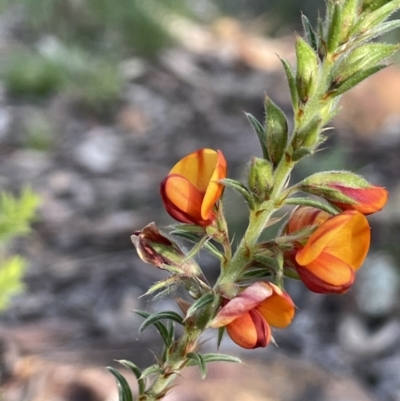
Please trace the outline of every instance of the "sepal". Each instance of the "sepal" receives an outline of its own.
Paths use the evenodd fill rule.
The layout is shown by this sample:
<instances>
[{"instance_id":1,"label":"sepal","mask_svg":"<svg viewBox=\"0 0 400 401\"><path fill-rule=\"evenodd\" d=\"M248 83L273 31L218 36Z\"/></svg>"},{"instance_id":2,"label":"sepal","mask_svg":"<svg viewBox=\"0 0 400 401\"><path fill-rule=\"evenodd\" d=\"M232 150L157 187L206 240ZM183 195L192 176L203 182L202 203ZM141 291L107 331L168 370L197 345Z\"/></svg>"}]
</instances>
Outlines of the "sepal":
<instances>
[{"instance_id":1,"label":"sepal","mask_svg":"<svg viewBox=\"0 0 400 401\"><path fill-rule=\"evenodd\" d=\"M248 175L248 184L249 188L254 196L259 202L263 202L269 198L269 194L273 184L273 167L272 163L267 160L255 157L253 157L250 162L249 166Z\"/></svg>"}]
</instances>

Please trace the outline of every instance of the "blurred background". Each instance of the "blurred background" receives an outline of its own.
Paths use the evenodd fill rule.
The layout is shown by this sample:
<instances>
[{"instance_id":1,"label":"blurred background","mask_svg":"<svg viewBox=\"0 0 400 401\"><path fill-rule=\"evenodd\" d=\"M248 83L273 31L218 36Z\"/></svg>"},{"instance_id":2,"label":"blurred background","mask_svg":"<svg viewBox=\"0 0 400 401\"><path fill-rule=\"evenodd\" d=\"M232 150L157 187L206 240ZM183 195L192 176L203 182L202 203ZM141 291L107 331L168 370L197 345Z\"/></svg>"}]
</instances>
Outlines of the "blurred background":
<instances>
[{"instance_id":1,"label":"blurred background","mask_svg":"<svg viewBox=\"0 0 400 401\"><path fill-rule=\"evenodd\" d=\"M289 94L277 54L294 62L294 33L301 33L300 12L304 12L313 22L324 5L318 0L248 0L0 0L0 233L0 368L2 401L84 401L117 400L115 381L103 366L114 364L116 359L130 359L143 368L151 363L160 345L156 332L137 333L142 319L131 311L135 309L154 311L175 307L167 296L152 303L145 297L139 298L153 282L163 278L163 273L139 261L129 236L152 220L162 227L172 222L162 207L158 193L159 184L174 163L188 153L203 146L222 150L227 158L230 178L245 179L249 157L261 155L257 139L243 114L245 110L262 119L265 93L290 115ZM400 184L400 73L395 63L344 96L342 113L336 118L326 147L313 157L301 162L292 177L294 181L321 169L352 169L377 185L388 187L391 197L385 210L371 217L373 248L352 289L345 296L321 296L305 291L300 282L287 282L288 290L299 309L290 328L273 333L278 345L245 353L226 338L220 351L243 357L245 365L214 364L206 381L201 381L196 369L188 369L181 385L168 396L168 401L400 401L400 246ZM231 232L238 237L246 226L247 209L239 197L227 190L225 200ZM206 255L201 255L200 262L211 279L216 275L218 264ZM216 352L216 334L210 331L202 348L208 352ZM399 31L385 40L399 41Z\"/></svg>"}]
</instances>

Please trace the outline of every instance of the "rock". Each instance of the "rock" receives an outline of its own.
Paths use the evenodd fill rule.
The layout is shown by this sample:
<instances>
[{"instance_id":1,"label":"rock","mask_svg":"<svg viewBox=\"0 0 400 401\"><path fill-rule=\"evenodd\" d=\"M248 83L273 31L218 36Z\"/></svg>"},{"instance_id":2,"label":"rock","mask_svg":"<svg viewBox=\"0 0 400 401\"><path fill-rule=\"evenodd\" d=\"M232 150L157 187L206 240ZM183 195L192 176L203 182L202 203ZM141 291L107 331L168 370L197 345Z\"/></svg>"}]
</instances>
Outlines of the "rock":
<instances>
[{"instance_id":1,"label":"rock","mask_svg":"<svg viewBox=\"0 0 400 401\"><path fill-rule=\"evenodd\" d=\"M77 163L82 167L95 174L103 174L110 173L115 166L121 155L123 145L119 137L115 135L112 129L103 127L97 127L86 133L86 139L76 148L74 156Z\"/></svg>"}]
</instances>

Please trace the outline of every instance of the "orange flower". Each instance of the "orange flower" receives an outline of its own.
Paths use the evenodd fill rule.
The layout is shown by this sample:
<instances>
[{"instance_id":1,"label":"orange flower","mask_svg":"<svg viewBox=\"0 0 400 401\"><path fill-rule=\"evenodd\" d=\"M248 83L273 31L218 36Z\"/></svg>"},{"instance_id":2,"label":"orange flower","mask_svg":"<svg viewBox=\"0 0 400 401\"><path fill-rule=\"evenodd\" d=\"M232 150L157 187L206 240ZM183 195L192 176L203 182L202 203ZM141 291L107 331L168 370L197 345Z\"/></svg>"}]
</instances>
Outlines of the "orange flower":
<instances>
[{"instance_id":1,"label":"orange flower","mask_svg":"<svg viewBox=\"0 0 400 401\"><path fill-rule=\"evenodd\" d=\"M335 205L344 210L349 210L354 209L366 215L380 211L385 205L388 199L388 192L385 188L372 185L366 188L353 188L342 185L337 185L333 184L329 186L333 189L340 191L342 194L351 199L355 203L347 203L329 199Z\"/></svg>"},{"instance_id":2,"label":"orange flower","mask_svg":"<svg viewBox=\"0 0 400 401\"><path fill-rule=\"evenodd\" d=\"M211 327L217 328L225 326L230 337L235 343L244 348L249 349L267 346L271 339L271 330L270 325L279 328L283 328L289 325L294 315L294 304L288 294L272 283L266 282L256 282L248 287L237 296L225 304L211 323Z\"/></svg>"},{"instance_id":3,"label":"orange flower","mask_svg":"<svg viewBox=\"0 0 400 401\"><path fill-rule=\"evenodd\" d=\"M355 277L355 272L360 268L364 261L370 245L370 228L366 217L361 213L355 210L348 210L332 217L327 213L311 207L298 207L293 213L289 221L286 231L290 234L304 227L316 225L318 226L304 245L298 243L293 253L286 255L289 262L291 262L305 285L312 291L319 293L343 293L353 284Z\"/></svg>"},{"instance_id":4,"label":"orange flower","mask_svg":"<svg viewBox=\"0 0 400 401\"><path fill-rule=\"evenodd\" d=\"M165 179L162 181L160 190L162 199L167 212L175 219L181 222L186 223L199 225L204 227L210 225L215 218L213 210L223 191L223 185L217 181L226 178L227 167L225 158L221 151L217 151L206 148L202 148L188 155L179 161L172 169Z\"/></svg>"}]
</instances>

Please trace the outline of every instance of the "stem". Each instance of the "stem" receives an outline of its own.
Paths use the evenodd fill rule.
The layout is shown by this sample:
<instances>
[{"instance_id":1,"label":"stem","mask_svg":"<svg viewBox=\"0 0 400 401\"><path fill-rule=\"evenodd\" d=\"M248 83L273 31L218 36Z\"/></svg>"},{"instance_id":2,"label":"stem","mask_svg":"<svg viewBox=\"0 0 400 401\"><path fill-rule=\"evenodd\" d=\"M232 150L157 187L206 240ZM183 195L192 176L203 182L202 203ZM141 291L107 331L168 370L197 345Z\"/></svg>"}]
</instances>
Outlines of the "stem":
<instances>
[{"instance_id":1,"label":"stem","mask_svg":"<svg viewBox=\"0 0 400 401\"><path fill-rule=\"evenodd\" d=\"M242 267L250 261L252 256L251 253L266 224L271 216L282 205L277 205L277 201L288 180L295 163L287 160L283 157L275 172L275 176L274 187L269 200L265 202L256 210L251 212L247 230L230 262L226 267L226 270L222 273L217 282L216 286L226 283L235 282L240 274Z\"/></svg>"}]
</instances>

